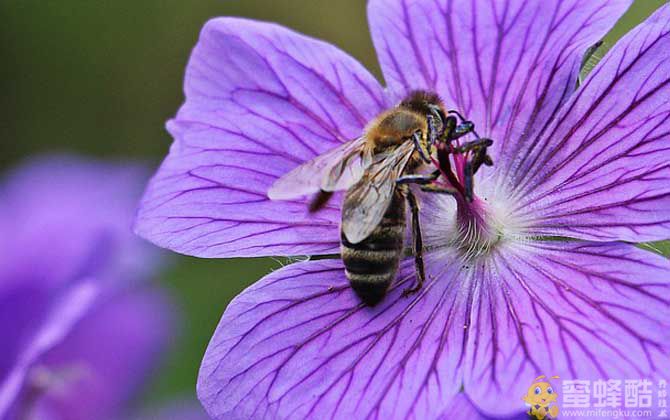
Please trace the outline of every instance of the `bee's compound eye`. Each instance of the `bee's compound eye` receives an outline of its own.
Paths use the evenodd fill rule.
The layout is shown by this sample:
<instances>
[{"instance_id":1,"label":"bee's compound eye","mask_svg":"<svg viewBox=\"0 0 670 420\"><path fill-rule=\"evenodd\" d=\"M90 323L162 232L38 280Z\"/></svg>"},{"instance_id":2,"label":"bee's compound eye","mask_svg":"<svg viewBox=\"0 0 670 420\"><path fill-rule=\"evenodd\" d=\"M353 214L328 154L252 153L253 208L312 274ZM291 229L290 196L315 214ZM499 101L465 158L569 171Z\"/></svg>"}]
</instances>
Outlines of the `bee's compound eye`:
<instances>
[{"instance_id":1,"label":"bee's compound eye","mask_svg":"<svg viewBox=\"0 0 670 420\"><path fill-rule=\"evenodd\" d=\"M541 394L541 389L540 387L536 387L534 391L535 394L537 395Z\"/></svg>"},{"instance_id":2,"label":"bee's compound eye","mask_svg":"<svg viewBox=\"0 0 670 420\"><path fill-rule=\"evenodd\" d=\"M547 390L548 395L549 394L553 394L553 390L550 386Z\"/></svg>"},{"instance_id":3,"label":"bee's compound eye","mask_svg":"<svg viewBox=\"0 0 670 420\"><path fill-rule=\"evenodd\" d=\"M446 118L445 114L444 113L440 107L433 104L432 104L428 106L430 107L429 108L433 116L434 116L438 119L440 123L443 123Z\"/></svg>"}]
</instances>

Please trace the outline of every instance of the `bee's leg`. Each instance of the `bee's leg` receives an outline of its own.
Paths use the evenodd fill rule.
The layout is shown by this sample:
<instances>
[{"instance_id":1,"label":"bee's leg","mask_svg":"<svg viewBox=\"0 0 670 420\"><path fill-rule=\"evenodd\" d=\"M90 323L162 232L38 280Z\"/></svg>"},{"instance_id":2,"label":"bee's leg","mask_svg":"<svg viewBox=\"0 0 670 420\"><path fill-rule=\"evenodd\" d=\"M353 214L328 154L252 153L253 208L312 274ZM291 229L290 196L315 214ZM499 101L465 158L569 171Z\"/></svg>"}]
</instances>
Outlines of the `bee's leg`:
<instances>
[{"instance_id":1,"label":"bee's leg","mask_svg":"<svg viewBox=\"0 0 670 420\"><path fill-rule=\"evenodd\" d=\"M415 184L424 185L429 184L433 182L438 179L441 171L437 170L428 175L405 175L400 177L396 179L396 184Z\"/></svg>"},{"instance_id":2,"label":"bee's leg","mask_svg":"<svg viewBox=\"0 0 670 420\"><path fill-rule=\"evenodd\" d=\"M396 180L396 183L400 185L415 184L420 185L421 190L425 192L447 194L455 195L459 192L454 188L434 183L441 174L440 170L437 170L428 175L406 175L401 177Z\"/></svg>"},{"instance_id":3,"label":"bee's leg","mask_svg":"<svg viewBox=\"0 0 670 420\"><path fill-rule=\"evenodd\" d=\"M322 209L328 202L334 193L329 191L320 190L313 198L309 205L309 212L312 213L316 212Z\"/></svg>"},{"instance_id":4,"label":"bee's leg","mask_svg":"<svg viewBox=\"0 0 670 420\"><path fill-rule=\"evenodd\" d=\"M412 192L407 187L407 199L410 205L412 216L411 220L413 245L413 251L415 258L415 267L417 279L417 283L414 287L403 289L403 295L406 296L416 292L422 288L425 278L425 271L423 257L423 244L419 216L419 207L416 198Z\"/></svg>"},{"instance_id":5,"label":"bee's leg","mask_svg":"<svg viewBox=\"0 0 670 420\"><path fill-rule=\"evenodd\" d=\"M419 153L421 157L427 164L431 162L430 154L431 156L431 150L428 149L426 144L424 144L423 139L423 135L421 131L417 130L412 136L416 149Z\"/></svg>"},{"instance_id":6,"label":"bee's leg","mask_svg":"<svg viewBox=\"0 0 670 420\"><path fill-rule=\"evenodd\" d=\"M420 187L422 191L432 193L455 195L458 194L458 190L454 188L436 184L434 183L429 183L431 184L423 185Z\"/></svg>"}]
</instances>

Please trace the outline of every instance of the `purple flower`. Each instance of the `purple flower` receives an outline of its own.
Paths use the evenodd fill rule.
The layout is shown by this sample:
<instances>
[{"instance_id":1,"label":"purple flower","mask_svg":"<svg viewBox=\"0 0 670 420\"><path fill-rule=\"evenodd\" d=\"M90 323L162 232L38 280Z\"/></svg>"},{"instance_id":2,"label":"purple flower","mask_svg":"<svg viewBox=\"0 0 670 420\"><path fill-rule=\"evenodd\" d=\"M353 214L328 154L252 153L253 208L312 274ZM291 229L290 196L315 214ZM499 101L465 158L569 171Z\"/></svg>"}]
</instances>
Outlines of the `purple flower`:
<instances>
[{"instance_id":1,"label":"purple flower","mask_svg":"<svg viewBox=\"0 0 670 420\"><path fill-rule=\"evenodd\" d=\"M576 90L577 76L586 49L604 37L631 2L543 1L370 0L368 6L372 34L387 85L386 90L353 59L332 46L271 24L231 18L212 19L205 27L188 65L185 83L186 101L168 127L176 142L145 194L135 228L142 236L178 252L205 257L335 254L339 249L340 208L337 199L316 215L306 212L308 200L270 201L266 193L276 180L304 162L362 134L366 124L415 89L432 90L475 123L478 133L495 141L489 151L495 166L478 171L473 203L443 195L421 194L427 280L420 292L404 298L401 291L415 282L413 260L404 261L387 297L374 309L364 306L349 287L340 260L327 259L292 264L265 277L236 298L227 309L211 341L201 367L198 394L210 415L216 418L457 418L463 400L473 402L473 409L491 416L508 416L525 410L522 398L533 378L545 373L567 379L652 378L670 364L670 265L667 260L627 243L670 239L670 60L670 6L666 5L617 44Z\"/></svg>"},{"instance_id":2,"label":"purple flower","mask_svg":"<svg viewBox=\"0 0 670 420\"><path fill-rule=\"evenodd\" d=\"M134 420L204 420L210 418L205 413L202 407L198 401L189 399L190 400L177 400L161 406L150 409L140 415L132 418Z\"/></svg>"},{"instance_id":3,"label":"purple flower","mask_svg":"<svg viewBox=\"0 0 670 420\"><path fill-rule=\"evenodd\" d=\"M157 253L132 235L131 228L135 204L146 176L141 168L89 162L64 157L35 160L11 173L0 189L0 327L2 338L0 349L0 419L104 419L120 416L156 362L161 351L168 342L168 333L172 323L172 308L165 295L144 281L156 270Z\"/></svg>"}]
</instances>

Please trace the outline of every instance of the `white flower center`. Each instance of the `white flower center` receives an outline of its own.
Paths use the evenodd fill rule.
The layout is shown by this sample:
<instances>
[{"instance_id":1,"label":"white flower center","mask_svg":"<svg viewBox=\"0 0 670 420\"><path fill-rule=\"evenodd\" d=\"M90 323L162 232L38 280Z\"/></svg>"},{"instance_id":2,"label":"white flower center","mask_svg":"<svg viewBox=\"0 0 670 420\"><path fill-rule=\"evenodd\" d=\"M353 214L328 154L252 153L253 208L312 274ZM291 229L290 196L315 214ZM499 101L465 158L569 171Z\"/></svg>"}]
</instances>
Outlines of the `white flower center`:
<instances>
[{"instance_id":1,"label":"white flower center","mask_svg":"<svg viewBox=\"0 0 670 420\"><path fill-rule=\"evenodd\" d=\"M486 256L499 247L511 241L523 241L528 239L526 224L510 211L513 207L509 198L511 194L496 181L494 177L490 176L483 179L478 184L472 202L459 195L447 195L423 194L422 223L425 227L425 242L428 249L441 248L455 248L463 257L465 261Z\"/></svg>"}]
</instances>

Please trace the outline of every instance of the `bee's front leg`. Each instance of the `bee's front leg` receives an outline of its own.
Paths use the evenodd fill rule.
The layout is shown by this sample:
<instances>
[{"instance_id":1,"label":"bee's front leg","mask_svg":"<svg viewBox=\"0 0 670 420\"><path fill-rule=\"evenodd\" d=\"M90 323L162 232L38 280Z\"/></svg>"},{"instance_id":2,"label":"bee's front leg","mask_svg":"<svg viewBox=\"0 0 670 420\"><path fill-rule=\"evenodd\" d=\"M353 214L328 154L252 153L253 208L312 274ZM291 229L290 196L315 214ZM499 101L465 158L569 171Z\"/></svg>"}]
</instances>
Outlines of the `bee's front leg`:
<instances>
[{"instance_id":1,"label":"bee's front leg","mask_svg":"<svg viewBox=\"0 0 670 420\"><path fill-rule=\"evenodd\" d=\"M423 140L423 133L419 130L412 135L412 139L415 145L415 149L419 152L419 154L424 161L424 162L429 163L431 162L431 149L428 147L432 147L428 144L425 144Z\"/></svg>"},{"instance_id":2,"label":"bee's front leg","mask_svg":"<svg viewBox=\"0 0 670 420\"><path fill-rule=\"evenodd\" d=\"M410 175L405 175L400 177L396 180L396 184L401 184L399 185L408 184L413 184L424 185L433 183L434 181L438 179L441 171L437 170L427 175L418 175L414 174Z\"/></svg>"},{"instance_id":3,"label":"bee's front leg","mask_svg":"<svg viewBox=\"0 0 670 420\"><path fill-rule=\"evenodd\" d=\"M413 253L415 257L415 267L417 279L417 283L414 287L406 288L403 292L403 296L407 296L418 291L422 288L425 278L425 272L423 256L423 244L419 216L419 207L416 198L409 188L407 188L407 199L409 203L412 215L411 225L412 229L413 249Z\"/></svg>"},{"instance_id":4,"label":"bee's front leg","mask_svg":"<svg viewBox=\"0 0 670 420\"><path fill-rule=\"evenodd\" d=\"M434 183L429 183L431 184L422 185L421 190L425 192L443 194L455 195L458 194L458 190L454 188L441 185Z\"/></svg>"}]
</instances>

